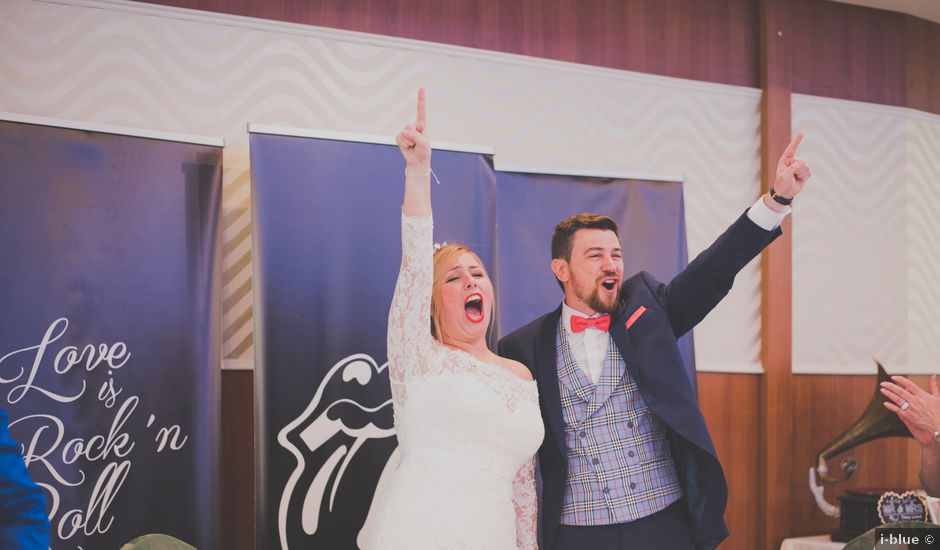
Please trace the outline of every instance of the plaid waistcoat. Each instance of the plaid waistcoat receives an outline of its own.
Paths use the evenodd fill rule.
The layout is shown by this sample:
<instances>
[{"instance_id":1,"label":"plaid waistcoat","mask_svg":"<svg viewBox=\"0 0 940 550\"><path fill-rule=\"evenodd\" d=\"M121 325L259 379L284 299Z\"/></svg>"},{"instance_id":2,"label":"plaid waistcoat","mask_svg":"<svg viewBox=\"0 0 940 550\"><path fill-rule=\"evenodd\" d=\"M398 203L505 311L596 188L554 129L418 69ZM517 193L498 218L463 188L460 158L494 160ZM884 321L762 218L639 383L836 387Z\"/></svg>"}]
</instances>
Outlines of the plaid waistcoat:
<instances>
[{"instance_id":1,"label":"plaid waistcoat","mask_svg":"<svg viewBox=\"0 0 940 550\"><path fill-rule=\"evenodd\" d=\"M625 523L650 515L667 507L682 496L682 491L671 455L664 425L647 407L613 340L609 336L602 373L596 385L592 384L572 355L566 332L560 322L556 337L556 347L560 394L567 447L568 476L564 493L561 524L583 526Z\"/></svg>"}]
</instances>

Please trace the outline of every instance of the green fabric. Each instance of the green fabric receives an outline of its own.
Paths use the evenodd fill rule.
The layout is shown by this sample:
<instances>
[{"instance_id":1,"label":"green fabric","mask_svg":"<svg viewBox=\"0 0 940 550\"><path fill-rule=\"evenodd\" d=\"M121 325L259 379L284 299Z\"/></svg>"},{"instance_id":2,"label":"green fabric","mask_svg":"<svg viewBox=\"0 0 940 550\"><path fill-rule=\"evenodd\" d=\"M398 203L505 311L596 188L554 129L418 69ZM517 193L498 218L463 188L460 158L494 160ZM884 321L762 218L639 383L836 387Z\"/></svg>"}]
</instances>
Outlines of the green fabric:
<instances>
[{"instance_id":1,"label":"green fabric","mask_svg":"<svg viewBox=\"0 0 940 550\"><path fill-rule=\"evenodd\" d=\"M147 534L133 540L121 547L121 550L197 550L196 548L171 536L159 534Z\"/></svg>"},{"instance_id":2,"label":"green fabric","mask_svg":"<svg viewBox=\"0 0 940 550\"><path fill-rule=\"evenodd\" d=\"M935 524L919 521L902 521L881 525L868 531L849 542L843 548L843 550L873 550L876 542L876 529L891 528L908 528L931 527L936 527Z\"/></svg>"}]
</instances>

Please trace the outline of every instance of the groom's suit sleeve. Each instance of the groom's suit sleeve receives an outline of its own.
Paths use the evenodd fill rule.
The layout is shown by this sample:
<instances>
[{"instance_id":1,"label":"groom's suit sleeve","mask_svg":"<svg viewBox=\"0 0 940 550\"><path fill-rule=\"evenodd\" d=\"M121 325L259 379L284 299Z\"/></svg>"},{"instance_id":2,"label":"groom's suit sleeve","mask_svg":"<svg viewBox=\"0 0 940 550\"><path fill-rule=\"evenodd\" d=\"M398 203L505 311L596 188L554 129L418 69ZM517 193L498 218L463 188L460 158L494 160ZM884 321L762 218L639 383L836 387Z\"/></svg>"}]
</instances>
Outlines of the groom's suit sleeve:
<instances>
[{"instance_id":1,"label":"groom's suit sleeve","mask_svg":"<svg viewBox=\"0 0 940 550\"><path fill-rule=\"evenodd\" d=\"M689 265L667 284L660 283L647 273L642 273L643 279L656 299L667 313L671 326L676 337L680 337L700 322L729 292L739 271L782 233L779 227L769 231L760 227L750 220L745 212L705 250L698 255Z\"/></svg>"}]
</instances>

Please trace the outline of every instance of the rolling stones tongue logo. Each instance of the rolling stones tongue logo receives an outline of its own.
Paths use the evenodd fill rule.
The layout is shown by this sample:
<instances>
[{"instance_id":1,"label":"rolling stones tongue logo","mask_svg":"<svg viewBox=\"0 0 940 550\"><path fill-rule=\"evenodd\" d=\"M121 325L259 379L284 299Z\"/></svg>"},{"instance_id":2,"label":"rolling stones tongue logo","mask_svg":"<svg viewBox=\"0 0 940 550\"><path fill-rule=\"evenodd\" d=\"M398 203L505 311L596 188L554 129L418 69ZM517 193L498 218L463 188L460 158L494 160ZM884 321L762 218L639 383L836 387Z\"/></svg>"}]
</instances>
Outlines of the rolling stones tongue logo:
<instances>
[{"instance_id":1,"label":"rolling stones tongue logo","mask_svg":"<svg viewBox=\"0 0 940 550\"><path fill-rule=\"evenodd\" d=\"M367 354L355 354L341 360L329 370L303 413L284 427L278 435L278 443L294 456L296 464L284 488L278 507L278 531L281 548L355 548L374 497L383 490L384 483L398 463L387 363L380 366Z\"/></svg>"}]
</instances>

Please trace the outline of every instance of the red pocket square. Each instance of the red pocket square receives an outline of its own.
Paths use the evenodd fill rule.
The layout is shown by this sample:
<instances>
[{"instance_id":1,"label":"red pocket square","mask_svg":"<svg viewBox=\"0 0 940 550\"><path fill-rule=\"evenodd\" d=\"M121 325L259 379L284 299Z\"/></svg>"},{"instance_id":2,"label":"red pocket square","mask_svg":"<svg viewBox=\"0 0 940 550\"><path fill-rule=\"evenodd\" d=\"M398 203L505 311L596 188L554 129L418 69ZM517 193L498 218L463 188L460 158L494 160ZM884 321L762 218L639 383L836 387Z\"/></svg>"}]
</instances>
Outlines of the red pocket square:
<instances>
[{"instance_id":1,"label":"red pocket square","mask_svg":"<svg viewBox=\"0 0 940 550\"><path fill-rule=\"evenodd\" d=\"M626 329L630 330L630 328L646 310L645 306L640 306L628 319L626 322Z\"/></svg>"}]
</instances>

